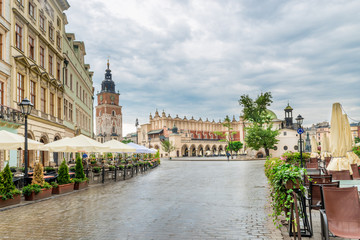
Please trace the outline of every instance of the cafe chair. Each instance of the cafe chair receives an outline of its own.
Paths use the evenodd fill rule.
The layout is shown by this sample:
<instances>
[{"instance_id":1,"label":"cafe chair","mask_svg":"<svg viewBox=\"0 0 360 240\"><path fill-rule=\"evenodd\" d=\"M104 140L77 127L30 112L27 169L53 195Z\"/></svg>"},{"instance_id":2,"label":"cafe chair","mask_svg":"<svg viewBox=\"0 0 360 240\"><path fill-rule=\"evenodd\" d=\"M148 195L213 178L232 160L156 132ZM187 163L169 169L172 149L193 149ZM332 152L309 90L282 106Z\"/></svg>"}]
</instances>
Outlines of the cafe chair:
<instances>
[{"instance_id":1,"label":"cafe chair","mask_svg":"<svg viewBox=\"0 0 360 240\"><path fill-rule=\"evenodd\" d=\"M360 239L360 205L358 189L357 187L343 188L335 188L323 186L322 189L323 201L324 209L320 209L321 232L322 240L328 240L330 235L329 232L338 237L356 239Z\"/></svg>"}]
</instances>

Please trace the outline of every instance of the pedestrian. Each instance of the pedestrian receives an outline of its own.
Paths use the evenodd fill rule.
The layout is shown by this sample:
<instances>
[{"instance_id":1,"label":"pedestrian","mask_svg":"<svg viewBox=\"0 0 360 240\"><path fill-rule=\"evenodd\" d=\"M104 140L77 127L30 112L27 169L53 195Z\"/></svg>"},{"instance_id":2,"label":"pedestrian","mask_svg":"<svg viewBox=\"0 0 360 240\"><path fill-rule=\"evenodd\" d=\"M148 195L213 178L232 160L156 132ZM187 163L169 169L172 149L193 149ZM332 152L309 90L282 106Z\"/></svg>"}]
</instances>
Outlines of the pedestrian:
<instances>
[{"instance_id":1,"label":"pedestrian","mask_svg":"<svg viewBox=\"0 0 360 240\"><path fill-rule=\"evenodd\" d=\"M230 153L227 151L226 153L227 159L229 162Z\"/></svg>"}]
</instances>

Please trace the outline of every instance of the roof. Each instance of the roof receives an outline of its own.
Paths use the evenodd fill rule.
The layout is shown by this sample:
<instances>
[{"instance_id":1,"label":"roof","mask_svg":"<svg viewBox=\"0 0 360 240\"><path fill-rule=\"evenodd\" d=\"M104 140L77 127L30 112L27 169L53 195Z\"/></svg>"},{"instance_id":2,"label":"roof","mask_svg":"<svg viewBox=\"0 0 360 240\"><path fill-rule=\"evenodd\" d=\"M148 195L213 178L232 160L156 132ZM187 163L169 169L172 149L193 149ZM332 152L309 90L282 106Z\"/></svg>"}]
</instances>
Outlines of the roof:
<instances>
[{"instance_id":1,"label":"roof","mask_svg":"<svg viewBox=\"0 0 360 240\"><path fill-rule=\"evenodd\" d=\"M272 120L278 119L277 115L272 111L268 109L266 109L267 114L271 119Z\"/></svg>"},{"instance_id":2,"label":"roof","mask_svg":"<svg viewBox=\"0 0 360 240\"><path fill-rule=\"evenodd\" d=\"M163 129L158 129L160 130L153 130L147 133L150 134L159 134L163 132Z\"/></svg>"},{"instance_id":3,"label":"roof","mask_svg":"<svg viewBox=\"0 0 360 240\"><path fill-rule=\"evenodd\" d=\"M293 108L288 104L286 108L283 110L293 110Z\"/></svg>"}]
</instances>

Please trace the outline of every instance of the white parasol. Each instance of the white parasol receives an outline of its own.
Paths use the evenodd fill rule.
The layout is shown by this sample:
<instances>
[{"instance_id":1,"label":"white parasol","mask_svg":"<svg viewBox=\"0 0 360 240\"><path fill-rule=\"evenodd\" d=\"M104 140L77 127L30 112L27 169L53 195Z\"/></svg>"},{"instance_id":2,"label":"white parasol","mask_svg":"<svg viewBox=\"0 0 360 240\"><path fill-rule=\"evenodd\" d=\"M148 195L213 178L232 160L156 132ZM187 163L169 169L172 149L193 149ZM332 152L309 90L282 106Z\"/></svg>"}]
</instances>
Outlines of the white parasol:
<instances>
[{"instance_id":1,"label":"white parasol","mask_svg":"<svg viewBox=\"0 0 360 240\"><path fill-rule=\"evenodd\" d=\"M23 151L25 148L25 140L24 136L9 132L5 130L0 130L0 150L16 150L20 147ZM43 145L44 144L31 139L28 139L28 150L39 150Z\"/></svg>"}]
</instances>

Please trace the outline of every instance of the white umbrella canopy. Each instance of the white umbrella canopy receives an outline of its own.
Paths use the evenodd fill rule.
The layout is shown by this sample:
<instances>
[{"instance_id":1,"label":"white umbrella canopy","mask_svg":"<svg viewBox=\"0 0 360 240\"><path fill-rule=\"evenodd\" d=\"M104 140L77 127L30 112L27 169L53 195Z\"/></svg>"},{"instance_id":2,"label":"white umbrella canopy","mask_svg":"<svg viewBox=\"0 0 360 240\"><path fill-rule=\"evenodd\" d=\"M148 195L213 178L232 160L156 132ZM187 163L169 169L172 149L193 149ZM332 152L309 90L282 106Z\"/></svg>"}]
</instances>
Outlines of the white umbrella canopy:
<instances>
[{"instance_id":1,"label":"white umbrella canopy","mask_svg":"<svg viewBox=\"0 0 360 240\"><path fill-rule=\"evenodd\" d=\"M348 120L348 118L346 114L344 114L343 117L344 124L343 129L344 127L345 141L345 145L346 151L351 151L352 149L352 138L350 124Z\"/></svg>"},{"instance_id":2,"label":"white umbrella canopy","mask_svg":"<svg viewBox=\"0 0 360 240\"><path fill-rule=\"evenodd\" d=\"M47 151L60 152L106 152L110 149L109 148L98 142L90 138L83 135L78 135L78 136L71 138L64 138L64 139L53 142L53 145L47 144L43 148L49 150Z\"/></svg>"},{"instance_id":3,"label":"white umbrella canopy","mask_svg":"<svg viewBox=\"0 0 360 240\"><path fill-rule=\"evenodd\" d=\"M360 160L355 154L351 152L351 134L350 127L347 116L342 114L341 106L338 102L333 104L331 123L330 136L330 146L333 157L328 166L326 170L349 170L352 175L352 171L350 165L350 164L355 163L359 164Z\"/></svg>"},{"instance_id":4,"label":"white umbrella canopy","mask_svg":"<svg viewBox=\"0 0 360 240\"><path fill-rule=\"evenodd\" d=\"M325 133L323 136L323 137L321 141L321 154L322 158L329 157L331 156L329 155L331 155L329 151L330 151L329 148L329 138L327 134Z\"/></svg>"},{"instance_id":5,"label":"white umbrella canopy","mask_svg":"<svg viewBox=\"0 0 360 240\"><path fill-rule=\"evenodd\" d=\"M108 141L102 144L107 147L108 147L110 152L128 153L132 153L136 152L136 148L123 143L119 141L113 139L113 140Z\"/></svg>"},{"instance_id":6,"label":"white umbrella canopy","mask_svg":"<svg viewBox=\"0 0 360 240\"><path fill-rule=\"evenodd\" d=\"M318 156L318 146L317 142L314 135L313 137L312 135L311 140L311 156L309 157L313 158L317 158Z\"/></svg>"},{"instance_id":7,"label":"white umbrella canopy","mask_svg":"<svg viewBox=\"0 0 360 240\"><path fill-rule=\"evenodd\" d=\"M131 142L126 145L136 148L136 153L151 153L150 149L147 148L143 146L142 146Z\"/></svg>"},{"instance_id":8,"label":"white umbrella canopy","mask_svg":"<svg viewBox=\"0 0 360 240\"><path fill-rule=\"evenodd\" d=\"M158 150L154 148L150 148L150 150L152 154L156 154Z\"/></svg>"},{"instance_id":9,"label":"white umbrella canopy","mask_svg":"<svg viewBox=\"0 0 360 240\"><path fill-rule=\"evenodd\" d=\"M0 133L0 150L16 150L20 147L23 151L25 148L25 140L24 136L12 133L5 130L1 130ZM44 144L31 139L28 139L28 150L39 150L43 145Z\"/></svg>"}]
</instances>

